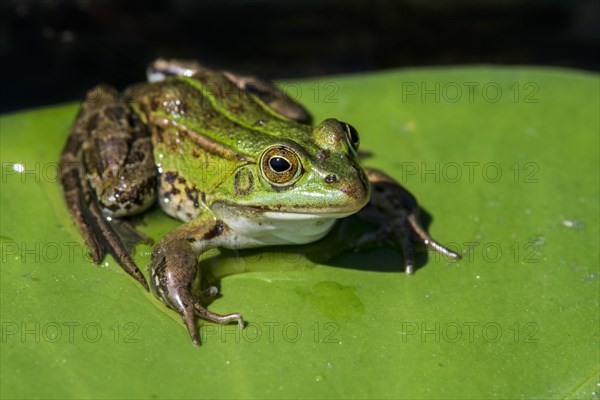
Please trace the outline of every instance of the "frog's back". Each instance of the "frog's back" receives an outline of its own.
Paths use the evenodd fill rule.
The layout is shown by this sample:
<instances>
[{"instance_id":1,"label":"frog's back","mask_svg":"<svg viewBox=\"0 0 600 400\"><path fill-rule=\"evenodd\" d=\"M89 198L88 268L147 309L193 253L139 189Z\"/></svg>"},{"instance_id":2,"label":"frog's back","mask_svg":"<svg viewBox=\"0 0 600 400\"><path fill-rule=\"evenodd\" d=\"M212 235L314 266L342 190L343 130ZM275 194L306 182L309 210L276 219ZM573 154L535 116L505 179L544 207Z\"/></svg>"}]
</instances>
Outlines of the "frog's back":
<instances>
[{"instance_id":1,"label":"frog's back","mask_svg":"<svg viewBox=\"0 0 600 400\"><path fill-rule=\"evenodd\" d=\"M242 166L256 162L262 151L280 138L292 137L309 139L312 127L291 120L273 111L252 94L238 88L235 84L218 72L207 70L191 78L179 76L169 78L163 81L129 87L126 94L134 108L148 126L151 133L155 159L160 176L159 183L159 202L166 213L185 221L196 218L206 201L206 197L215 191L227 177L232 175Z\"/></svg>"}]
</instances>

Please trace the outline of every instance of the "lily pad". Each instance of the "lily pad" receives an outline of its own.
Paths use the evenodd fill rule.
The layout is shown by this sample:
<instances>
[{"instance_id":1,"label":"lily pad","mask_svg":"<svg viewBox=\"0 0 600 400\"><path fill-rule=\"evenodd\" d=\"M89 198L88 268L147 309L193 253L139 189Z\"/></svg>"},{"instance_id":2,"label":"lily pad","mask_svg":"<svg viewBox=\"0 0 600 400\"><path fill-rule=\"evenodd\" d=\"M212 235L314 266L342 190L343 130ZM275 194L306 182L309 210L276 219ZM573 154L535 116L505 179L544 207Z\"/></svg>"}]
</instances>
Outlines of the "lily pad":
<instances>
[{"instance_id":1,"label":"lily pad","mask_svg":"<svg viewBox=\"0 0 600 400\"><path fill-rule=\"evenodd\" d=\"M1 398L444 398L597 398L599 375L599 131L600 88L598 76L564 69L476 68L402 70L283 84L290 95L296 96L320 119L332 116L352 123L361 134L361 146L373 154L365 163L383 169L409 187L432 218L428 229L433 236L464 254L463 261L453 263L432 253L413 277L403 274L401 254L391 247L342 254L332 263L315 264L298 249L297 254L273 249L206 256L203 262L220 280L222 296L209 306L215 313L241 312L250 323L245 329L202 323L203 346L194 348L179 317L141 289L109 256L101 266L93 265L63 203L57 179L57 160L78 106L70 104L1 116L1 343L0 374ZM143 230L156 239L180 224L154 209L145 216ZM139 265L147 265L151 247L139 246L135 257Z\"/></svg>"}]
</instances>

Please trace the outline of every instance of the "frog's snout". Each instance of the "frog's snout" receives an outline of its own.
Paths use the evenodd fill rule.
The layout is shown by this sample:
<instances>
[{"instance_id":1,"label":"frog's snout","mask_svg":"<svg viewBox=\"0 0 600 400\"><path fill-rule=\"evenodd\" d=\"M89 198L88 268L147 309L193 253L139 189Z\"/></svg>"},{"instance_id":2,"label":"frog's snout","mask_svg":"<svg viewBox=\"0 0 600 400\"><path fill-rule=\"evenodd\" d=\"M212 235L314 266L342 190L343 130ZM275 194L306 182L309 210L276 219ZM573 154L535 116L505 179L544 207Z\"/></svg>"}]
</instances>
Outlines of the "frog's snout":
<instances>
[{"instance_id":1,"label":"frog's snout","mask_svg":"<svg viewBox=\"0 0 600 400\"><path fill-rule=\"evenodd\" d=\"M326 174L323 181L332 189L344 194L348 199L350 208L362 208L368 202L370 195L370 184L363 171L357 167L352 175L345 179L334 173Z\"/></svg>"},{"instance_id":2,"label":"frog's snout","mask_svg":"<svg viewBox=\"0 0 600 400\"><path fill-rule=\"evenodd\" d=\"M364 205L368 202L369 196L369 188L364 182L360 181L360 180L354 183L352 182L344 182L340 184L339 190L357 203Z\"/></svg>"}]
</instances>

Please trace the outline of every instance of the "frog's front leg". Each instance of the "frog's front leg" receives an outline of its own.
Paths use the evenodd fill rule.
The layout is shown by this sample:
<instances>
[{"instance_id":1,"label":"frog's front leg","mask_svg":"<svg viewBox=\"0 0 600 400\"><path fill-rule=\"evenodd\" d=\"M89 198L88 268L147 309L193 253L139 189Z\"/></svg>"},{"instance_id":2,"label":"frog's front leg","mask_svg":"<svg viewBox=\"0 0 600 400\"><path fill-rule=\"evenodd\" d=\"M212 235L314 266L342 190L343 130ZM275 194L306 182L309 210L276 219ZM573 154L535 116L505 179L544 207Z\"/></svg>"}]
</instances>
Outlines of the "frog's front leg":
<instances>
[{"instance_id":1,"label":"frog's front leg","mask_svg":"<svg viewBox=\"0 0 600 400\"><path fill-rule=\"evenodd\" d=\"M195 345L200 345L200 340L196 323L196 317L221 324L232 322L237 322L240 327L244 326L243 317L238 313L221 315L209 311L202 305L201 298L215 296L216 289L210 288L204 292L200 292L200 270L198 264L198 255L210 249L219 246L225 242L235 240L234 234L223 221L217 218L207 209L204 214L180 227L163 238L154 249L150 266L151 288L155 295L168 306L176 310L181 316Z\"/></svg>"},{"instance_id":2,"label":"frog's front leg","mask_svg":"<svg viewBox=\"0 0 600 400\"><path fill-rule=\"evenodd\" d=\"M453 259L461 259L460 255L445 247L428 235L419 220L419 207L413 195L392 178L377 169L365 168L366 173L372 185L371 203L379 214L380 231L363 238L364 241L376 241L390 233L394 235L396 242L403 248L405 272L411 275L414 271L414 258L413 239L418 239L429 248ZM377 213L370 214L369 218L378 219Z\"/></svg>"}]
</instances>

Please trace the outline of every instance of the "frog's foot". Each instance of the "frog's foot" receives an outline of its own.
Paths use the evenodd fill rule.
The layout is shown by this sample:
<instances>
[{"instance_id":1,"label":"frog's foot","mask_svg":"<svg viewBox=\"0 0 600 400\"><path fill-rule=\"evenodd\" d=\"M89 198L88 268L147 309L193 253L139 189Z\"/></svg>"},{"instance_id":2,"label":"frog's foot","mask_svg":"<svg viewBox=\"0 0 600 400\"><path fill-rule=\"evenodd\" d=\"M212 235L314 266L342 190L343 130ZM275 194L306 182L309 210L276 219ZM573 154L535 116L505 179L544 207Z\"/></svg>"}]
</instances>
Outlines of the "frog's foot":
<instances>
[{"instance_id":1,"label":"frog's foot","mask_svg":"<svg viewBox=\"0 0 600 400\"><path fill-rule=\"evenodd\" d=\"M460 255L447 248L429 236L419 221L418 214L419 209L416 200L409 192L393 179L382 172L374 169L365 169L372 186L371 203L377 211L370 213L362 214L363 218L380 223L381 228L370 235L364 236L358 240L359 245L381 239L392 234L395 242L404 252L404 267L407 274L412 274L414 270L414 239L419 240L429 248L452 259L459 260Z\"/></svg>"},{"instance_id":2,"label":"frog's foot","mask_svg":"<svg viewBox=\"0 0 600 400\"><path fill-rule=\"evenodd\" d=\"M193 295L189 289L185 288L180 288L175 291L175 297L179 302L179 306L177 310L181 315L184 322L187 328L192 341L196 346L201 344L196 323L196 317L219 324L227 324L233 322L237 322L239 327L243 328L245 324L243 317L238 313L234 313L223 315L214 313L206 309L202 304L199 297Z\"/></svg>"},{"instance_id":3,"label":"frog's foot","mask_svg":"<svg viewBox=\"0 0 600 400\"><path fill-rule=\"evenodd\" d=\"M178 312L186 326L192 341L196 346L201 344L198 329L196 323L197 318L221 324L227 324L233 322L237 322L240 328L244 327L244 318L238 313L222 315L211 312L204 307L202 302L215 297L218 293L218 289L214 285L202 291L197 291L197 285L200 281L199 271L196 250L187 237L182 237L185 233L186 225L182 225L180 229L172 232L171 236L164 239L157 245L153 253L150 266L151 288L155 295L164 303ZM203 236L215 230L207 228L199 234ZM200 292L199 296L194 293Z\"/></svg>"},{"instance_id":4,"label":"frog's foot","mask_svg":"<svg viewBox=\"0 0 600 400\"><path fill-rule=\"evenodd\" d=\"M112 218L111 224L115 229L121 238L123 242L128 248L132 248L139 243L141 243L150 246L154 244L154 240L149 236L142 232L136 229L135 225L140 224L134 216L126 220L122 219Z\"/></svg>"}]
</instances>

